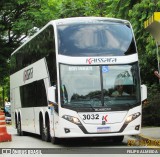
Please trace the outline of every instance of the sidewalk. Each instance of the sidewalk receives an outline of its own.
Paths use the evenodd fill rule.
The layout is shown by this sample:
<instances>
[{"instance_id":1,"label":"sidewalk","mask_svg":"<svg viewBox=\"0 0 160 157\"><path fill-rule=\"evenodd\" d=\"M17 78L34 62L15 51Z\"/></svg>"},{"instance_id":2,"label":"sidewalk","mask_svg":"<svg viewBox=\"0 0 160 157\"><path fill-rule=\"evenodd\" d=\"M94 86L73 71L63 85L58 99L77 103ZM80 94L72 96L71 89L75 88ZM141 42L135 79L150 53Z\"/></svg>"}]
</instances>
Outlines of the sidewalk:
<instances>
[{"instance_id":1,"label":"sidewalk","mask_svg":"<svg viewBox=\"0 0 160 157\"><path fill-rule=\"evenodd\" d=\"M146 127L141 129L141 133L138 135L133 135L133 137L134 137L138 140L135 140L136 146L146 146L150 148L160 148L160 127Z\"/></svg>"},{"instance_id":2,"label":"sidewalk","mask_svg":"<svg viewBox=\"0 0 160 157\"><path fill-rule=\"evenodd\" d=\"M155 140L159 140L160 142L160 127L149 127L151 128L147 127L149 128L142 128L141 130L141 134L138 136L142 136L141 137L150 139Z\"/></svg>"},{"instance_id":3,"label":"sidewalk","mask_svg":"<svg viewBox=\"0 0 160 157\"><path fill-rule=\"evenodd\" d=\"M133 135L129 137L133 138L132 137L134 138L131 140L131 143L128 143L132 146L145 146L151 148L160 148L160 127L144 127L142 128L141 129L141 133L138 135Z\"/></svg>"}]
</instances>

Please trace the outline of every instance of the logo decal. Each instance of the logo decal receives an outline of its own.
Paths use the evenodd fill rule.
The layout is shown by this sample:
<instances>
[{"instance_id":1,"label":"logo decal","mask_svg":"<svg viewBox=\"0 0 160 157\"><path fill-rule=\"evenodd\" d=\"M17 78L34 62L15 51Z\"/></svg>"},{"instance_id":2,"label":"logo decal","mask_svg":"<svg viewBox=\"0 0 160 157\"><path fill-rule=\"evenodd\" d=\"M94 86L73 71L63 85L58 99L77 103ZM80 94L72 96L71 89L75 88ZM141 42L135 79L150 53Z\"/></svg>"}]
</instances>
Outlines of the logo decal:
<instances>
[{"instance_id":1,"label":"logo decal","mask_svg":"<svg viewBox=\"0 0 160 157\"><path fill-rule=\"evenodd\" d=\"M23 76L23 80L25 83L25 81L30 79L33 78L33 68L31 68L29 69L24 71Z\"/></svg>"},{"instance_id":2,"label":"logo decal","mask_svg":"<svg viewBox=\"0 0 160 157\"><path fill-rule=\"evenodd\" d=\"M88 58L87 60L86 58L86 63L90 64L101 63L113 63L117 62L117 59L115 58Z\"/></svg>"},{"instance_id":3,"label":"logo decal","mask_svg":"<svg viewBox=\"0 0 160 157\"><path fill-rule=\"evenodd\" d=\"M112 109L110 108L104 108L96 109L95 107L95 111L101 111L99 112L104 111L110 111Z\"/></svg>"},{"instance_id":4,"label":"logo decal","mask_svg":"<svg viewBox=\"0 0 160 157\"><path fill-rule=\"evenodd\" d=\"M102 117L102 121L103 121L107 122L108 120L107 119L108 115L106 115Z\"/></svg>"}]
</instances>

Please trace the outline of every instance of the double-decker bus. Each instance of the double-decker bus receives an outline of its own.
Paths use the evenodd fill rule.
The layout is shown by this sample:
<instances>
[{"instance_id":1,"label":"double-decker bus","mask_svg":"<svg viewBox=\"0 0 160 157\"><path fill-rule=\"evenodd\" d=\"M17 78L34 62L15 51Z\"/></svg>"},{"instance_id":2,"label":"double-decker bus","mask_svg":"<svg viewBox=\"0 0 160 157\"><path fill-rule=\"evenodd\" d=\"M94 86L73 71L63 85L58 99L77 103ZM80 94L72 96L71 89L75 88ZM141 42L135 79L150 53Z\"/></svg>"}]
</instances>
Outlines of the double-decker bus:
<instances>
[{"instance_id":1,"label":"double-decker bus","mask_svg":"<svg viewBox=\"0 0 160 157\"><path fill-rule=\"evenodd\" d=\"M131 25L128 21L119 19L96 17L80 17L78 18L70 18L55 20L51 21L21 46L12 53L11 58L11 67L10 86L12 113L12 121L17 129L18 134L22 136L25 132L29 132L41 135L42 140L49 141L53 143L58 143L60 139L64 138L99 137L113 137L114 141L122 142L124 135L140 134L141 125L142 101L146 99L147 92L145 85L141 85L137 50L135 39Z\"/></svg>"}]
</instances>

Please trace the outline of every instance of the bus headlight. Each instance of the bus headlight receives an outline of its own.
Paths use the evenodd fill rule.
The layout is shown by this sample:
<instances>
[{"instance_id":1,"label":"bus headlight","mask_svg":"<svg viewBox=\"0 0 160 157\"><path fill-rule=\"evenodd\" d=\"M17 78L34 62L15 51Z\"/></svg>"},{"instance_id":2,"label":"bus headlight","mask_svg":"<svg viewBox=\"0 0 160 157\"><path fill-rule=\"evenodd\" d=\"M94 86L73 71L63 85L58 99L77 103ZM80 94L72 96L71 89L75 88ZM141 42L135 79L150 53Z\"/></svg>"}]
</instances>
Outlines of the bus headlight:
<instances>
[{"instance_id":1,"label":"bus headlight","mask_svg":"<svg viewBox=\"0 0 160 157\"><path fill-rule=\"evenodd\" d=\"M64 118L64 119L69 121L75 124L81 124L81 123L78 118L71 116L67 115L63 115L62 118Z\"/></svg>"},{"instance_id":2,"label":"bus headlight","mask_svg":"<svg viewBox=\"0 0 160 157\"><path fill-rule=\"evenodd\" d=\"M142 114L139 112L136 113L131 115L127 117L126 121L125 122L125 123L129 123L134 120Z\"/></svg>"}]
</instances>

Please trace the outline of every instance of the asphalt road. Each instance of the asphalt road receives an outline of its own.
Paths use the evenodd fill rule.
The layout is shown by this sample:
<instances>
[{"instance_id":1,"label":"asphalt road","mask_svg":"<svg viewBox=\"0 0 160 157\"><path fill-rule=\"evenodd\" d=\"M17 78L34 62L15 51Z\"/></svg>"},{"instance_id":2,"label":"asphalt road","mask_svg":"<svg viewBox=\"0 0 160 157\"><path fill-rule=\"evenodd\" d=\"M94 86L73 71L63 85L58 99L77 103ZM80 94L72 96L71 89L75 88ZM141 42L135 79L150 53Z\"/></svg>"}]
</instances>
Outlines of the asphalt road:
<instances>
[{"instance_id":1,"label":"asphalt road","mask_svg":"<svg viewBox=\"0 0 160 157\"><path fill-rule=\"evenodd\" d=\"M88 140L84 139L68 140L63 141L61 144L57 145L53 145L52 143L43 141L41 140L40 136L35 135L33 134L29 134L26 136L18 136L17 133L16 129L15 129L11 126L7 126L8 134L9 132L12 136L12 141L10 142L1 142L0 144L1 152L3 149L3 153L0 153L0 157L3 156L8 156L6 149L8 149L8 151L12 151L12 154L9 154L12 156L14 152L17 156L21 155L24 156L29 154L29 152L33 156L49 156L64 157L62 156L68 157L72 157L72 155L77 156L85 156L85 153L87 157L92 153L92 157L97 154L102 157L108 155L106 156L111 156L112 153L112 157L117 156L117 155L123 153L123 156L137 156L136 152L141 151L138 149L148 148L145 146L129 146L129 142L133 140L137 140L129 136L125 136L125 137L122 143L120 144L115 143L110 140L105 139L92 139ZM150 156L151 154L147 154L142 153L144 154L137 154L145 157ZM159 156L159 154L152 154L153 155L155 156Z\"/></svg>"},{"instance_id":2,"label":"asphalt road","mask_svg":"<svg viewBox=\"0 0 160 157\"><path fill-rule=\"evenodd\" d=\"M25 136L18 136L17 134L17 130L11 126L7 126L7 129L8 133L12 135L12 141L10 142L4 142L0 143L0 148L62 148L79 147L96 147L100 148L116 147L128 147L128 140L132 139L128 136L125 136L125 137L122 143L117 145L118 144L111 141L112 140L104 139L94 139L96 138L90 139L71 139L63 140L61 144L53 144L49 142L42 141L40 137L40 136L33 134L28 134Z\"/></svg>"}]
</instances>

